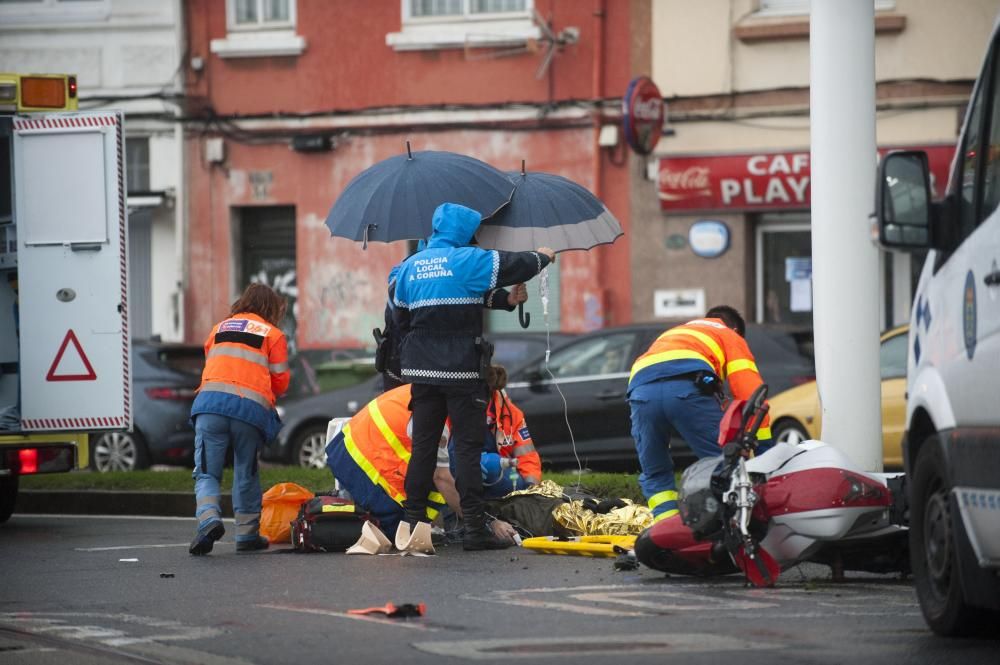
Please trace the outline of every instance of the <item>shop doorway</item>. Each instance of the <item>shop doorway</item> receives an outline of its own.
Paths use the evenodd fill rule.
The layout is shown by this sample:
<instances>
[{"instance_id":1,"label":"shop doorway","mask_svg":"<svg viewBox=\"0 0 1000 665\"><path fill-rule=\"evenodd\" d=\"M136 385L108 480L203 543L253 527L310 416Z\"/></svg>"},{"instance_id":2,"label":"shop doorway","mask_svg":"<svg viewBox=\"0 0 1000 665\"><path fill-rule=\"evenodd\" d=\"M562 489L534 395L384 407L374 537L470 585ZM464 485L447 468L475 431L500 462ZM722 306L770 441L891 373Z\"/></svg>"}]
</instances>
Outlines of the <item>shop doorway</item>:
<instances>
[{"instance_id":1,"label":"shop doorway","mask_svg":"<svg viewBox=\"0 0 1000 665\"><path fill-rule=\"evenodd\" d=\"M812 269L811 238L809 216L804 214L778 214L761 216L756 231L756 322L812 326Z\"/></svg>"}]
</instances>

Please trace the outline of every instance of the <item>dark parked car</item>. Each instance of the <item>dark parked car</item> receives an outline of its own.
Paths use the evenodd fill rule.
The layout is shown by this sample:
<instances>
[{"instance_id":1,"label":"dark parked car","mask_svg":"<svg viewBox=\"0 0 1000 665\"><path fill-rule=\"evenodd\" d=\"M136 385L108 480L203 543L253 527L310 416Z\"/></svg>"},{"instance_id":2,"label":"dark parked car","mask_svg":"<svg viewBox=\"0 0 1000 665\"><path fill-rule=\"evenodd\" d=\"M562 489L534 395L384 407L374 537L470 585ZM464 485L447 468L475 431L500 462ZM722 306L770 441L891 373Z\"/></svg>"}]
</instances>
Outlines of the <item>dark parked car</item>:
<instances>
[{"instance_id":1,"label":"dark parked car","mask_svg":"<svg viewBox=\"0 0 1000 665\"><path fill-rule=\"evenodd\" d=\"M674 324L662 322L603 329L576 338L552 353L548 365L541 356L510 375L507 390L510 397L524 412L536 446L546 465L561 467L576 465L571 439L575 439L577 454L584 465L638 469L638 464L630 430L629 408L626 402L626 391L631 365L661 333ZM811 331L748 324L747 339L760 371L772 394L815 378ZM693 454L676 432L671 444L675 459L680 466L693 460ZM572 428L572 438L566 423L567 418Z\"/></svg>"},{"instance_id":2,"label":"dark parked car","mask_svg":"<svg viewBox=\"0 0 1000 665\"><path fill-rule=\"evenodd\" d=\"M188 423L191 405L200 382L202 368L204 364L204 349L199 346L132 340L133 432L116 431L92 433L90 437L90 453L91 467L99 471L127 471L145 468L155 463L178 464L190 464L194 447L194 432Z\"/></svg>"},{"instance_id":3,"label":"dark parked car","mask_svg":"<svg viewBox=\"0 0 1000 665\"><path fill-rule=\"evenodd\" d=\"M327 423L334 417L351 416L381 392L381 375L376 375L358 384L306 397L279 401L279 412L284 424L277 438L265 445L262 455L264 460L281 461L299 466L321 468L326 464L325 450ZM503 365L512 373L527 361L544 353L546 346L545 333L489 333L488 338L495 343L494 362ZM565 333L551 333L551 349L555 349L575 336Z\"/></svg>"}]
</instances>

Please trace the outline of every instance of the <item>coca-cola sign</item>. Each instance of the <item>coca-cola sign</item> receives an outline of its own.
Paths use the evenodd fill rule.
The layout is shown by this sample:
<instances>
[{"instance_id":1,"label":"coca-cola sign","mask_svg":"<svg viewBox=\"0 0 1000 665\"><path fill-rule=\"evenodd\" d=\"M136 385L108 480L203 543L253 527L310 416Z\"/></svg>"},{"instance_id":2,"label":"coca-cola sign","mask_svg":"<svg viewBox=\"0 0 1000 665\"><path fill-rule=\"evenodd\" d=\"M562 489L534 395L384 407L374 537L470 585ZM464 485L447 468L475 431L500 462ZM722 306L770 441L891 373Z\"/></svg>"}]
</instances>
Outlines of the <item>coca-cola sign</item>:
<instances>
[{"instance_id":1,"label":"coca-cola sign","mask_svg":"<svg viewBox=\"0 0 1000 665\"><path fill-rule=\"evenodd\" d=\"M626 142L639 154L650 154L655 147L660 137L665 114L665 104L661 94L656 85L647 77L642 76L634 79L629 83L623 101L623 130Z\"/></svg>"},{"instance_id":2,"label":"coca-cola sign","mask_svg":"<svg viewBox=\"0 0 1000 665\"><path fill-rule=\"evenodd\" d=\"M793 152L755 153L728 155L703 155L660 158L658 173L658 194L662 210L672 212L695 211L808 209L810 205L810 154L807 150ZM948 173L955 146L919 146L914 149L927 151L935 196L941 196L948 180ZM879 148L879 154L883 154L893 148ZM874 161L871 169L874 177Z\"/></svg>"}]
</instances>

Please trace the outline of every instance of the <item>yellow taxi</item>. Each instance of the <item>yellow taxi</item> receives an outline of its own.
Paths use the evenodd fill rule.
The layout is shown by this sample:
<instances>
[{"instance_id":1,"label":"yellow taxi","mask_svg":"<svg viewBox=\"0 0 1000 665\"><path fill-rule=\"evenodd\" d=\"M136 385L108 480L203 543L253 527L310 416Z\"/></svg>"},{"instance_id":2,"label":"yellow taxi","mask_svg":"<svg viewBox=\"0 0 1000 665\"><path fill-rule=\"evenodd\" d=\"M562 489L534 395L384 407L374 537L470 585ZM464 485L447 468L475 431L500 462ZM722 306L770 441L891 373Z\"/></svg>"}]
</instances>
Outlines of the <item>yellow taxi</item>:
<instances>
[{"instance_id":1,"label":"yellow taxi","mask_svg":"<svg viewBox=\"0 0 1000 665\"><path fill-rule=\"evenodd\" d=\"M906 406L906 378L908 326L902 326L886 332L881 335L880 356L883 444L883 454L884 464L887 469L902 468L901 440L905 426ZM821 433L821 411L815 382L810 382L782 392L769 399L772 431L775 441L783 441L794 444L804 440L819 438Z\"/></svg>"}]
</instances>

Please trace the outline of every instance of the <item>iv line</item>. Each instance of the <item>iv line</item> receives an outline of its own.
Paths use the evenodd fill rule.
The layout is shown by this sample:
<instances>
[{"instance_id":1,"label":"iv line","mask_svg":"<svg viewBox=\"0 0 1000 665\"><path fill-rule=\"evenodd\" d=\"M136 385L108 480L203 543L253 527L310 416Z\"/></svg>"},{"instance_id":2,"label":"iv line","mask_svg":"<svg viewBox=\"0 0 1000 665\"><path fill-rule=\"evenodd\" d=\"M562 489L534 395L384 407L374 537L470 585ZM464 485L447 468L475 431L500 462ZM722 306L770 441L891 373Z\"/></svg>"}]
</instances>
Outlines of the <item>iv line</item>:
<instances>
[{"instance_id":1,"label":"iv line","mask_svg":"<svg viewBox=\"0 0 1000 665\"><path fill-rule=\"evenodd\" d=\"M578 470L576 490L579 491L583 473L582 464L578 455L575 439L568 415L568 403L555 376L551 370L549 363L551 353L550 334L550 322L548 314L549 295L548 272L548 266L540 272L539 292L546 332L546 349L544 362L545 368L562 400L564 408L564 418L570 437L572 449Z\"/></svg>"}]
</instances>

